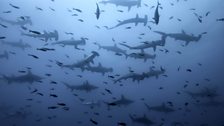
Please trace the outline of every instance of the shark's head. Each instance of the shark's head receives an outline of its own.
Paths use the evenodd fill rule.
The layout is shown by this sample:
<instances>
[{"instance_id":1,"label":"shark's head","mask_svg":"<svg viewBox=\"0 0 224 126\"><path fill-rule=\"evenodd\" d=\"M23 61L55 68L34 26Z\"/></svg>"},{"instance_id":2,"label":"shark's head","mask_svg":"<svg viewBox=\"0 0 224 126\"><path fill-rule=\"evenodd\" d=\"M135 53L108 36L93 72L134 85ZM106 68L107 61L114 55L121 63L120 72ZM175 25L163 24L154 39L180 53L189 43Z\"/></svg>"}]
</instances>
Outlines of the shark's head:
<instances>
[{"instance_id":1,"label":"shark's head","mask_svg":"<svg viewBox=\"0 0 224 126\"><path fill-rule=\"evenodd\" d=\"M81 40L81 45L86 45L86 39L82 37Z\"/></svg>"},{"instance_id":2,"label":"shark's head","mask_svg":"<svg viewBox=\"0 0 224 126\"><path fill-rule=\"evenodd\" d=\"M165 70L161 65L160 69L162 73L163 72L164 74Z\"/></svg>"},{"instance_id":3,"label":"shark's head","mask_svg":"<svg viewBox=\"0 0 224 126\"><path fill-rule=\"evenodd\" d=\"M92 51L92 54L95 56L99 56L99 53L95 51Z\"/></svg>"},{"instance_id":4,"label":"shark's head","mask_svg":"<svg viewBox=\"0 0 224 126\"><path fill-rule=\"evenodd\" d=\"M56 30L54 30L54 37L56 41L58 41L59 37L58 31Z\"/></svg>"}]
</instances>

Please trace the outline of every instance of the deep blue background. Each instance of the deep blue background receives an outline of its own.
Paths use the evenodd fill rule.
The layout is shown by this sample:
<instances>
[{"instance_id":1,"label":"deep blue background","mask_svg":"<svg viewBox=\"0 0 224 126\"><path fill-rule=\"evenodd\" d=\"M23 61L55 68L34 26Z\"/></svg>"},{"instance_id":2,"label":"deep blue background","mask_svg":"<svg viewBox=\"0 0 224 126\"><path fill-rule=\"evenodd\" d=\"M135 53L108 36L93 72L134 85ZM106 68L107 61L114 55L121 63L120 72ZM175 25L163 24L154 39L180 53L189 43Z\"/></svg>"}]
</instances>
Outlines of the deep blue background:
<instances>
[{"instance_id":1,"label":"deep blue background","mask_svg":"<svg viewBox=\"0 0 224 126\"><path fill-rule=\"evenodd\" d=\"M19 83L8 84L2 80L0 82L0 125L3 126L23 126L27 125L40 126L47 126L52 125L59 126L63 125L70 126L81 125L88 126L93 124L88 120L92 118L98 122L100 126L115 126L120 121L125 122L129 125L139 125L132 122L128 115L133 113L140 117L144 114L159 125L162 122L160 118L165 118L165 126L170 125L174 122L188 122L190 126L198 126L202 124L207 124L210 126L220 126L224 124L223 118L224 116L224 104L218 107L203 107L195 105L195 100L182 91L188 91L197 92L207 87L216 89L219 95L215 100L223 102L224 62L223 58L224 50L224 34L224 22L217 22L216 19L224 17L223 9L224 5L224 0L192 0L176 2L175 0L161 0L160 2L163 9L159 10L161 16L159 25L148 23L145 27L141 24L135 27L133 23L110 30L105 29L103 26L107 26L111 27L117 24L117 20L123 20L135 17L137 13L141 18L148 14L149 20L153 17L155 8L149 9L157 4L157 0L142 0L142 6L139 8L134 7L128 12L126 7L119 7L109 4L107 5L99 4L101 10L106 11L101 13L99 21L95 18L96 3L100 1L90 0L55 0L55 2L48 0L0 0L0 17L11 20L15 20L21 16L30 16L33 22L33 26L26 26L30 29L42 32L44 30L48 31L59 30L59 40L64 40L72 38L79 39L82 37L88 38L87 45L83 47L85 51L76 50L72 47L51 46L57 51L49 52L45 52L37 51L36 48L42 47L46 43L37 39L21 36L22 29L18 26L13 26L3 22L0 23L8 26L8 28L0 27L0 36L6 36L6 41L17 41L21 39L26 43L32 44L32 48L23 50L0 44L0 55L5 51L17 52L15 55L10 54L8 60L4 59L0 59L0 74L9 75L23 75L18 70L26 70L26 67L32 67L32 72L45 78L42 83L25 84ZM147 71L153 65L150 60L146 62L114 55L114 53L99 49L92 43L97 42L103 45L114 45L124 41L131 45L138 45L142 41L151 41L160 39L160 35L152 32L156 30L171 33L179 33L183 29L187 33L196 35L203 32L207 32L198 43L191 42L187 47L180 46L185 42L167 38L165 47L159 47L155 53L152 49L147 49L146 52L156 54L155 64L156 68L163 66L166 70L167 78L160 75L159 79L151 78L143 80L139 84L130 80L122 81L123 86L115 85L107 75L118 74L125 75L128 71L128 67L139 73ZM84 58L84 54L90 55L93 50L98 51L101 55L95 59L95 66L100 62L104 66L113 68L115 72L102 76L101 74L88 72L82 72L78 69L72 70L59 68L55 63L48 62L48 60L58 60L68 64L71 64ZM100 107L91 109L87 106L82 105L78 97L74 96L74 92L88 101L96 100L105 101L112 101L112 97L119 98L122 94L136 102L126 107L115 107L108 112L106 105L102 103ZM96 85L100 88L89 93L78 91L71 92L60 82L64 81L71 84L82 84L86 79L92 84ZM160 104L171 100L174 104L175 112L168 114L163 114L156 112L147 110L143 103L146 103L152 106ZM69 112L60 109L52 110L46 108L58 102L65 102L70 108ZM24 111L30 113L27 118L13 117L9 117L6 115L17 111ZM203 17L203 23L199 23L193 13L195 12L204 16L207 11L211 11L208 17ZM34 95L29 93L35 88L45 95L43 96ZM75 11L67 12L71 8L78 8L82 10L82 14ZM40 59L34 59L26 54L34 54L40 57ZM53 93L58 94L58 98L49 97L49 93ZM110 89L113 93L112 95L105 93L105 88ZM12 8L9 3L19 6L20 9ZM160 52L159 49L168 49L169 53ZM140 33L145 33L142 40L138 39ZM184 89L185 81L189 81L188 87ZM52 77L45 77L45 73L51 73ZM9 10L13 12L7 14L1 12ZM75 35L67 35L63 32L71 32ZM119 46L129 52L135 52L121 46ZM47 117L57 115L55 119L49 119ZM40 11L34 8L39 6L44 11ZM206 102L209 99L203 98L198 100ZM50 83L51 80L58 82L56 85ZM186 72L187 68L192 68L192 72ZM95 112L101 113L99 116L92 114ZM49 64L52 65L52 69L45 66ZM185 107L185 102L189 102L189 106ZM169 20L169 16L174 16L174 19ZM181 71L177 71L178 66L181 66ZM210 78L210 82L205 81L205 78ZM177 17L183 20L181 22L177 21ZM78 19L83 19L85 22L79 22ZM131 29L125 29L126 26L131 26ZM33 98L33 101L27 101L28 98ZM122 13L117 11L118 9L125 11ZM79 15L76 17L71 15L75 13ZM76 77L80 74L84 77L82 78ZM49 7L54 8L55 12L49 9ZM181 55L175 51L182 51ZM201 86L194 86L197 82ZM112 118L108 118L107 115L112 115ZM196 7L195 11L189 10ZM145 97L145 102L140 99ZM105 80L109 84L103 84ZM102 91L107 95L101 95ZM182 92L177 96L176 92ZM28 109L25 105L31 105ZM188 108L191 112L185 112ZM83 124L77 124L79 120ZM49 90L54 87L55 91ZM175 3L172 7L170 3ZM100 27L100 29L96 28L96 25ZM151 30L146 26L151 26ZM67 54L71 58L66 58ZM198 66L199 62L203 66ZM163 90L158 89L163 86ZM183 110L178 110L178 108L183 108ZM115 42L111 41L114 37ZM38 118L42 121L37 122ZM54 42L53 40L47 43Z\"/></svg>"}]
</instances>

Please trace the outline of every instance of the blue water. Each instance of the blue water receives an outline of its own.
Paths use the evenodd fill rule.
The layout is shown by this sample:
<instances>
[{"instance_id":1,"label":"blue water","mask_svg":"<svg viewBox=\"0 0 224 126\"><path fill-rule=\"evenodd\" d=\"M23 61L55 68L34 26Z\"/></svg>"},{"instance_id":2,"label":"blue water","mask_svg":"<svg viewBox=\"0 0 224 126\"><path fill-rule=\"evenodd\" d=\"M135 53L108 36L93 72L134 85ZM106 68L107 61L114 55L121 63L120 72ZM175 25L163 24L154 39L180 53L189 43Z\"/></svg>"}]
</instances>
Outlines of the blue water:
<instances>
[{"instance_id":1,"label":"blue water","mask_svg":"<svg viewBox=\"0 0 224 126\"><path fill-rule=\"evenodd\" d=\"M111 4L103 4L97 0L0 0L0 42L0 76L0 126L48 126L52 125L57 126L90 126L94 125L105 126L139 126L143 125L162 126L223 126L224 110L223 87L224 63L223 54L224 26L223 17L224 0L160 0L160 5L158 9L160 17L158 25L154 23L154 16L157 5L157 0L142 0L140 7L134 6L128 11L128 7L118 6ZM156 54L155 59L148 59L145 63L143 59L126 58L126 55L133 53L141 53L140 49L130 49L119 44L122 43L131 46L136 46L147 42L149 43L161 39L161 35L154 31L159 31L167 33L165 44L158 46L155 51L151 48L144 49L144 53ZM131 78L114 83L116 79L128 74L137 74L142 76L150 71L157 70L161 68L165 70L163 74L158 75L158 77L149 75L138 81ZM92 51L96 51L100 55L93 59L93 63L89 61L82 72L81 67L76 67L72 69L61 66L56 63L60 62L64 65L76 63L83 60L92 55ZM58 41L68 40L72 38L77 41L85 37L86 44L74 49L74 46L52 45ZM183 35L194 36L202 35L201 40L189 42L187 46L183 40L175 40L169 33L178 33ZM135 25L135 23L127 24L111 29L120 22L132 18L136 18L137 13L141 19L148 15L147 23L145 26L141 23ZM70 85L81 85L87 81L98 88L91 91L85 91L76 89L71 90L65 86L64 82ZM45 42L44 38L36 38L23 35L23 33L35 35L43 35L45 30L48 34L54 30L58 31L59 40L50 39ZM104 75L100 73L84 70L90 66L98 66L99 62L104 67L113 69L113 72L109 72ZM116 46L126 51L125 54L108 51L101 49L94 43L97 43L103 46ZM29 82L27 77L23 81L19 81L17 77L22 77L29 74L30 72L41 77L39 81ZM19 43L20 39L24 43L28 43L31 47L23 49L5 44L5 42L10 42ZM22 25L13 25L7 21L17 22L27 20L27 15L32 22L32 25L28 24ZM120 99L122 95L126 98L133 102L124 105L113 102ZM148 109L145 104L151 107L165 106L173 110L170 112L165 112L154 108ZM132 119L131 117L136 118L144 117L154 123L145 124ZM97 7L96 3L98 3L100 11L99 19L96 18L96 11ZM96 106L86 105L89 102L97 102ZM36 50L40 48L55 49L46 51ZM132 0L113 0L117 2L120 1L132 2ZM3 56L6 51L9 57ZM11 80L4 77L11 77ZM57 108L50 109L53 106Z\"/></svg>"}]
</instances>

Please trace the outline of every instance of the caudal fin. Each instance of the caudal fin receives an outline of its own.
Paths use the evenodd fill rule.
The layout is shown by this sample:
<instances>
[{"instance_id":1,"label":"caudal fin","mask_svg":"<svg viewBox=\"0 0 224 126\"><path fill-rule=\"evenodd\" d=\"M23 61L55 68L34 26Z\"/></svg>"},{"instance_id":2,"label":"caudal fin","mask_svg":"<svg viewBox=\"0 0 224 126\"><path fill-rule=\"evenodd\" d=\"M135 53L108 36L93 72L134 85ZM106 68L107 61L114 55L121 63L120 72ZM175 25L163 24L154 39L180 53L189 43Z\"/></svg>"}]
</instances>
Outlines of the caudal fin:
<instances>
[{"instance_id":1,"label":"caudal fin","mask_svg":"<svg viewBox=\"0 0 224 126\"><path fill-rule=\"evenodd\" d=\"M56 29L54 32L55 36L55 40L58 41L59 37L58 31Z\"/></svg>"}]
</instances>

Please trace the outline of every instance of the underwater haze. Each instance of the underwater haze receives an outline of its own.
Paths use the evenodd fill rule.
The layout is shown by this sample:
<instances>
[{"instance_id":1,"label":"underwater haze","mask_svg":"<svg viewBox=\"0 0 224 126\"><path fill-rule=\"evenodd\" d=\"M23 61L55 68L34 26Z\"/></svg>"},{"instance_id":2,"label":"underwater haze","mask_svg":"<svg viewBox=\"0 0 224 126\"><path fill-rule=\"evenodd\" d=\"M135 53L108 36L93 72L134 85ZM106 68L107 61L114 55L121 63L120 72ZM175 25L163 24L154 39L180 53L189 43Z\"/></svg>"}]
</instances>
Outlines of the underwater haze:
<instances>
[{"instance_id":1,"label":"underwater haze","mask_svg":"<svg viewBox=\"0 0 224 126\"><path fill-rule=\"evenodd\" d=\"M224 56L224 34L224 0L219 0L0 0L0 126L118 126L224 126Z\"/></svg>"}]
</instances>

